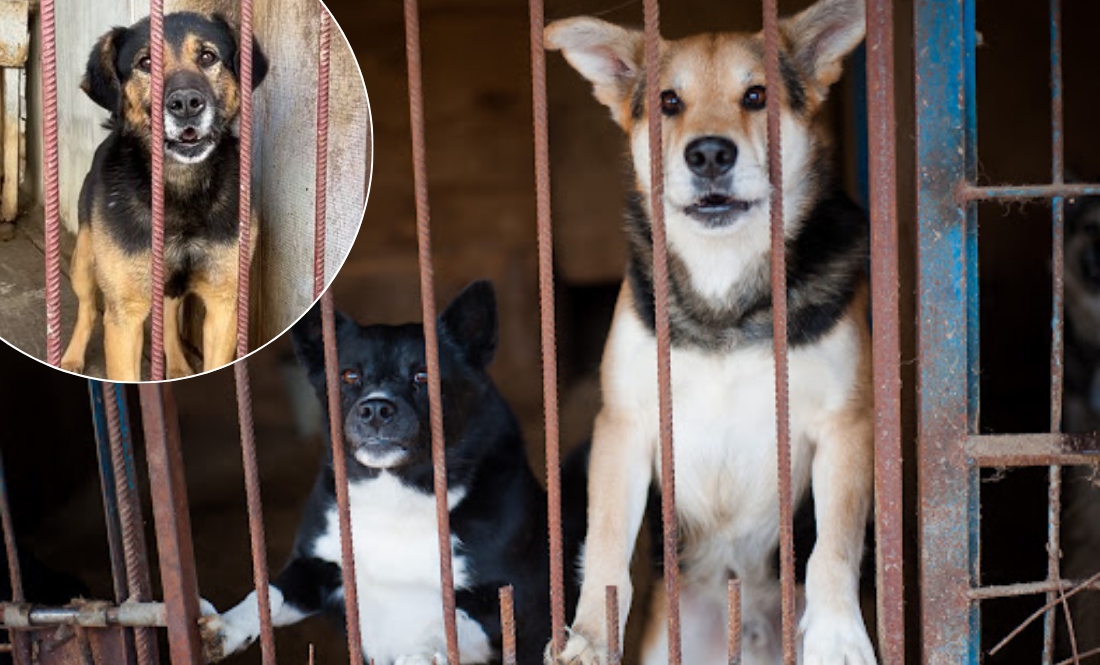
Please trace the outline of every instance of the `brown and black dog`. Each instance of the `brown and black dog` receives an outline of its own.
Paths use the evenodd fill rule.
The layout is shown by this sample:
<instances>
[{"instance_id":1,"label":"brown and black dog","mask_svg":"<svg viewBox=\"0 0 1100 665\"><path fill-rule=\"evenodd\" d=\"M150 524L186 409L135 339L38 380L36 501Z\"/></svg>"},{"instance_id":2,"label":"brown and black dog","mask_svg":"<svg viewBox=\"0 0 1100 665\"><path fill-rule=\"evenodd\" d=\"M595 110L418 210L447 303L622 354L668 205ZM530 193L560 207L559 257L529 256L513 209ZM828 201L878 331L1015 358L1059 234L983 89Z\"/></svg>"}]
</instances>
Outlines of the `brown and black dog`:
<instances>
[{"instance_id":1,"label":"brown and black dog","mask_svg":"<svg viewBox=\"0 0 1100 665\"><path fill-rule=\"evenodd\" d=\"M191 374L179 335L179 310L183 297L193 292L204 303L203 362L206 371L232 362L234 356L238 278L239 141L234 133L242 96L238 72L238 44L232 29L223 17L184 12L165 15L164 84L164 167L165 221L165 350L169 378ZM111 132L98 147L80 193L78 234L70 278L79 301L78 320L60 367L73 372L83 371L86 347L96 318L96 287L102 291L105 300L104 333L107 379L119 381L139 381L145 322L151 309L151 97L150 24L147 18L128 28L118 26L101 37L90 54L82 87L91 99L111 113L105 125ZM269 66L257 43L253 51L253 88L263 81ZM257 233L253 231L250 252L254 251ZM254 212L253 229L259 229Z\"/></svg>"}]
</instances>

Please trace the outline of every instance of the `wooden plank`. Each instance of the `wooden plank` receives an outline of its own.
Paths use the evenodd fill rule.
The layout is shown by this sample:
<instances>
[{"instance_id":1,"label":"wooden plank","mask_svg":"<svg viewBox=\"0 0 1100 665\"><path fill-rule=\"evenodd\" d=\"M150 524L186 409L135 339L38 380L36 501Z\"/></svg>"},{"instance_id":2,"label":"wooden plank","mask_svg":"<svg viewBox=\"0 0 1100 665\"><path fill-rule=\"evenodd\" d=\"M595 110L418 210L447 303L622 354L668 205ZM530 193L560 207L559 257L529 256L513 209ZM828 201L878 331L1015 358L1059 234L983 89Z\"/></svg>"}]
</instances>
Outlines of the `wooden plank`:
<instances>
[{"instance_id":1,"label":"wooden plank","mask_svg":"<svg viewBox=\"0 0 1100 665\"><path fill-rule=\"evenodd\" d=\"M2 72L2 112L0 123L3 133L0 152L3 156L2 185L0 192L0 221L12 222L18 213L18 201L20 161L20 140L22 125L20 114L20 69L4 68Z\"/></svg>"},{"instance_id":2,"label":"wooden plank","mask_svg":"<svg viewBox=\"0 0 1100 665\"><path fill-rule=\"evenodd\" d=\"M23 67L26 63L29 46L28 13L29 15L28 0L0 0L0 67Z\"/></svg>"}]
</instances>

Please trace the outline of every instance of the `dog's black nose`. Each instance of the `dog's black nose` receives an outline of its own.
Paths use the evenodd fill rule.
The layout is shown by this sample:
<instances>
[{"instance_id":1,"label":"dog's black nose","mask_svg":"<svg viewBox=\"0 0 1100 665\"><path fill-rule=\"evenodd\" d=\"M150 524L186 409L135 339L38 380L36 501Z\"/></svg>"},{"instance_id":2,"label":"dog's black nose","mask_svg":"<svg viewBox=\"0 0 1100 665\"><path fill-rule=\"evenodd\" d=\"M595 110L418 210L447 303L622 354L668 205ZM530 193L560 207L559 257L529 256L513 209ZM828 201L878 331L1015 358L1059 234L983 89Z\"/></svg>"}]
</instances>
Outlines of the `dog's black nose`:
<instances>
[{"instance_id":1,"label":"dog's black nose","mask_svg":"<svg viewBox=\"0 0 1100 665\"><path fill-rule=\"evenodd\" d=\"M689 143L685 151L685 160L690 170L698 176L712 178L725 174L734 166L738 153L736 145L728 139L717 136L705 136Z\"/></svg>"},{"instance_id":2,"label":"dog's black nose","mask_svg":"<svg viewBox=\"0 0 1100 665\"><path fill-rule=\"evenodd\" d=\"M166 108L172 116L182 120L190 119L202 113L206 106L206 98L201 92L195 89L180 89L169 94L166 100Z\"/></svg>"},{"instance_id":3,"label":"dog's black nose","mask_svg":"<svg viewBox=\"0 0 1100 665\"><path fill-rule=\"evenodd\" d=\"M397 406L393 401L383 398L370 398L359 403L359 411L361 419L370 425L377 427L390 424L394 419L397 413Z\"/></svg>"}]
</instances>

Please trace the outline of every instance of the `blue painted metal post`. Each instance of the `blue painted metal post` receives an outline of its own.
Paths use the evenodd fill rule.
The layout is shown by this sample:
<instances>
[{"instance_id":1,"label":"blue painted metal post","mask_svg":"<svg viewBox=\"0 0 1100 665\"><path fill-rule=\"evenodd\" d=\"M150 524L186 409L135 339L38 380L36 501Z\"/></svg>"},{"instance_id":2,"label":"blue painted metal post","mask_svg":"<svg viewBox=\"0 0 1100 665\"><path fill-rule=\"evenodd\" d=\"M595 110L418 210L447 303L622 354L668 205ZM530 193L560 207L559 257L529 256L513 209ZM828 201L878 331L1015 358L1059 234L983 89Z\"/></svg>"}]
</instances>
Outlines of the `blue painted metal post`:
<instances>
[{"instance_id":1,"label":"blue painted metal post","mask_svg":"<svg viewBox=\"0 0 1100 665\"><path fill-rule=\"evenodd\" d=\"M921 550L920 557L923 661L933 665L978 664L978 612L968 599L977 553L973 547L977 516L976 473L968 463L965 446L970 420L970 310L971 293L967 270L970 256L967 210L956 200L956 190L967 174L967 156L973 145L967 146L967 41L964 34L965 0L915 0L918 217L918 437Z\"/></svg>"}]
</instances>

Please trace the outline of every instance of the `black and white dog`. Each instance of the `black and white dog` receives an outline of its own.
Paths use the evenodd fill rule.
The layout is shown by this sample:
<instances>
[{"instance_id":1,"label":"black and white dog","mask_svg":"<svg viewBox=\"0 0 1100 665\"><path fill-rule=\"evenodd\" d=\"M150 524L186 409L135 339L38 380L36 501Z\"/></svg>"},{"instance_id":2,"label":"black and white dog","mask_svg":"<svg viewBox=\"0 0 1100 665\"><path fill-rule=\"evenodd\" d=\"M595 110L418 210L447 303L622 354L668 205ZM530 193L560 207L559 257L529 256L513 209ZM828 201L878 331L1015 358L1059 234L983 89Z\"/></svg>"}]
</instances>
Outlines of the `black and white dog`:
<instances>
[{"instance_id":1,"label":"black and white dog","mask_svg":"<svg viewBox=\"0 0 1100 665\"><path fill-rule=\"evenodd\" d=\"M337 313L336 328L360 624L366 659L378 665L417 665L447 662L443 616L423 328L419 324L362 326ZM546 494L530 470L517 421L485 371L497 346L497 308L491 283L480 281L469 286L443 311L438 324L458 637L461 663L499 663L501 643L498 589L514 585L520 663L538 663L549 633L549 572ZM339 527L331 452L306 506L290 561L269 587L274 625L285 626L320 612L345 620ZM260 634L255 591L231 611L202 619L208 658L216 661L250 645ZM567 463L563 475L564 494L569 500L563 520L566 561L576 561L584 528L585 456L576 455ZM292 329L296 354L323 402L326 394L320 314L316 308ZM573 566L567 566L567 596L576 596Z\"/></svg>"}]
</instances>

